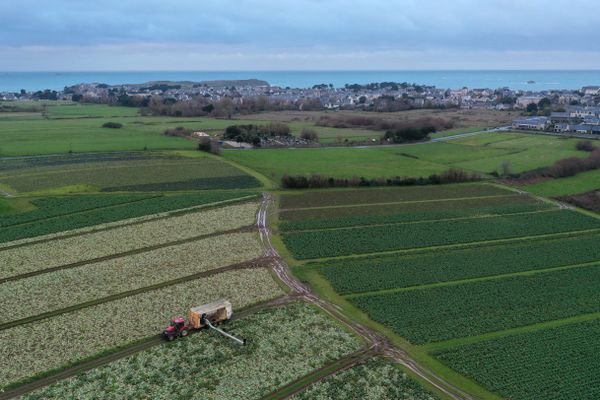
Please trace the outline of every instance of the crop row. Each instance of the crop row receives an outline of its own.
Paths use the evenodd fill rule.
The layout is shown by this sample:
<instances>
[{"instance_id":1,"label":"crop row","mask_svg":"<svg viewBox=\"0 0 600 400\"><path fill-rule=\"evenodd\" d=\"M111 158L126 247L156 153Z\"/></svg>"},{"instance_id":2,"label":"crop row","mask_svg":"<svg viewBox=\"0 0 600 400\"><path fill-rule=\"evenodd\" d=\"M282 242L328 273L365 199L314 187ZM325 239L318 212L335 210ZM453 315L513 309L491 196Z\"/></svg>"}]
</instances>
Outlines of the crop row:
<instances>
[{"instance_id":1,"label":"crop row","mask_svg":"<svg viewBox=\"0 0 600 400\"><path fill-rule=\"evenodd\" d=\"M49 312L125 292L149 286L257 258L261 256L262 250L255 233L234 233L169 247L58 271L0 284L0 324Z\"/></svg>"},{"instance_id":2,"label":"crop row","mask_svg":"<svg viewBox=\"0 0 600 400\"><path fill-rule=\"evenodd\" d=\"M67 196L57 197L38 198L30 201L30 203L37 208L30 211L14 214L4 215L0 221L0 226L4 227L32 222L48 218L86 211L128 203L156 197L157 195L126 194L128 195L116 195L112 196L100 195ZM10 198L6 201L13 201Z\"/></svg>"},{"instance_id":3,"label":"crop row","mask_svg":"<svg viewBox=\"0 0 600 400\"><path fill-rule=\"evenodd\" d=\"M0 161L0 171L6 171L31 168L36 168L54 166L64 166L78 164L82 164L94 162L114 162L121 161L169 159L177 159L180 157L169 156L154 152L153 153L143 152L114 152L112 153L97 153L75 154L44 156L26 158L4 159Z\"/></svg>"},{"instance_id":4,"label":"crop row","mask_svg":"<svg viewBox=\"0 0 600 400\"><path fill-rule=\"evenodd\" d=\"M75 311L32 323L18 326L0 331L0 343L11 345L0 346L0 358L4 364L0 372L0 387L28 378L52 369L57 369L107 350L133 342L159 333L172 316L185 313L190 306L204 304L224 297L232 302L234 310L279 296L282 292L267 270L257 269L233 271L156 290ZM189 354L190 360L202 355L197 352ZM270 322L267 331L277 329ZM304 336L305 329L297 329ZM176 359L178 364L182 361L179 355ZM289 351L298 351L294 347Z\"/></svg>"},{"instance_id":5,"label":"crop row","mask_svg":"<svg viewBox=\"0 0 600 400\"><path fill-rule=\"evenodd\" d=\"M235 176L226 176L220 177L198 178L181 181L176 181L157 183L137 184L121 186L106 187L101 190L104 192L135 191L145 192L152 191L171 191L194 190L223 189L234 189L255 188L260 186L260 182L252 176L248 175L239 175Z\"/></svg>"},{"instance_id":6,"label":"crop row","mask_svg":"<svg viewBox=\"0 0 600 400\"><path fill-rule=\"evenodd\" d=\"M495 339L442 351L436 354L441 361L463 374L470 377L505 398L528 400L544 399L549 400L595 400L600 398L600 357L600 319Z\"/></svg>"},{"instance_id":7,"label":"crop row","mask_svg":"<svg viewBox=\"0 0 600 400\"><path fill-rule=\"evenodd\" d=\"M322 219L311 219L300 221L283 222L280 226L281 231L291 231L321 229L370 225L426 221L432 221L445 219L462 218L485 217L502 215L514 213L519 213L539 211L551 208L548 204L539 202L534 204L507 204L503 206L439 211L421 212L410 212L373 216L366 216L358 214L352 217L336 218L333 215ZM334 209L324 209L327 210L336 210Z\"/></svg>"},{"instance_id":8,"label":"crop row","mask_svg":"<svg viewBox=\"0 0 600 400\"><path fill-rule=\"evenodd\" d=\"M314 384L304 391L292 398L302 400L352 399L394 399L417 400L434 400L439 398L423 388L415 381L409 377L398 367L387 361L378 358L370 360L365 364L354 367Z\"/></svg>"},{"instance_id":9,"label":"crop row","mask_svg":"<svg viewBox=\"0 0 600 400\"><path fill-rule=\"evenodd\" d=\"M235 229L253 224L257 207L257 203L246 203L221 208L189 213L177 216L143 222L135 225L126 225L107 230L87 233L72 237L58 238L49 241L31 244L23 247L9 248L0 251L0 258L2 262L0 266L0 278L3 278L112 255L120 253L187 239L217 232Z\"/></svg>"},{"instance_id":10,"label":"crop row","mask_svg":"<svg viewBox=\"0 0 600 400\"><path fill-rule=\"evenodd\" d=\"M294 223L309 220L338 219L360 217L374 217L401 214L408 214L427 215L442 212L457 212L472 213L473 209L523 207L529 205L549 208L548 203L542 203L538 200L530 196L515 194L484 198L437 200L387 204L383 205L353 205L307 209L287 210L280 211L279 218L287 223Z\"/></svg>"},{"instance_id":11,"label":"crop row","mask_svg":"<svg viewBox=\"0 0 600 400\"><path fill-rule=\"evenodd\" d=\"M284 307L261 311L237 321L229 322L226 328L238 335L249 339L248 345L242 348L211 332L202 333L168 345L161 345L93 370L25 396L27 400L72 398L83 399L113 399L136 398L161 399L258 399L318 368L357 349L360 343L354 337L311 306L300 304L293 304ZM311 335L306 335L306 327L310 327Z\"/></svg>"},{"instance_id":12,"label":"crop row","mask_svg":"<svg viewBox=\"0 0 600 400\"><path fill-rule=\"evenodd\" d=\"M46 201L39 200L34 203L44 208L28 213L18 214L13 217L6 217L8 221L29 220L30 222L4 228L0 232L0 243L17 240L71 230L133 218L206 204L239 198L250 195L252 193L232 192L208 192L202 193L149 197L145 198L140 196L89 196L43 199L51 201L50 207L46 208ZM109 204L111 197L119 198L123 204ZM63 215L56 213L67 212L74 202L73 214ZM88 207L88 211L79 211L77 207ZM42 219L55 216L61 215L60 218ZM35 221L36 217L41 220Z\"/></svg>"},{"instance_id":13,"label":"crop row","mask_svg":"<svg viewBox=\"0 0 600 400\"><path fill-rule=\"evenodd\" d=\"M438 251L412 255L398 256L363 257L354 259L336 260L312 265L327 278L337 292L343 294L399 288L442 282L556 267L568 265L600 261L600 234L568 238L491 246L478 247L467 249Z\"/></svg>"},{"instance_id":14,"label":"crop row","mask_svg":"<svg viewBox=\"0 0 600 400\"><path fill-rule=\"evenodd\" d=\"M293 232L284 234L283 240L296 259L319 258L435 246L529 236L581 230L600 228L600 221L576 212L565 210L517 215L444 221L438 221L368 227L344 228L334 230Z\"/></svg>"},{"instance_id":15,"label":"crop row","mask_svg":"<svg viewBox=\"0 0 600 400\"><path fill-rule=\"evenodd\" d=\"M515 193L510 191L486 184L465 184L443 185L391 188L361 189L356 189L310 192L299 194L285 194L281 200L281 209L341 205L349 205L394 202L419 201L487 196L509 195Z\"/></svg>"},{"instance_id":16,"label":"crop row","mask_svg":"<svg viewBox=\"0 0 600 400\"><path fill-rule=\"evenodd\" d=\"M368 314L371 318L388 326L414 343L424 343L476 335L589 313L600 312L600 293L597 288L600 283L600 266L590 266L524 276L412 290L392 293L355 297L349 300Z\"/></svg>"},{"instance_id":17,"label":"crop row","mask_svg":"<svg viewBox=\"0 0 600 400\"><path fill-rule=\"evenodd\" d=\"M245 175L242 171L220 160L204 158L187 159L183 158L175 160L139 160L105 163L94 163L66 166L41 168L4 174L2 178L2 182L20 192L31 192L61 187L79 185L85 185L97 188L107 188L131 185L166 183L204 178L210 178Z\"/></svg>"}]
</instances>

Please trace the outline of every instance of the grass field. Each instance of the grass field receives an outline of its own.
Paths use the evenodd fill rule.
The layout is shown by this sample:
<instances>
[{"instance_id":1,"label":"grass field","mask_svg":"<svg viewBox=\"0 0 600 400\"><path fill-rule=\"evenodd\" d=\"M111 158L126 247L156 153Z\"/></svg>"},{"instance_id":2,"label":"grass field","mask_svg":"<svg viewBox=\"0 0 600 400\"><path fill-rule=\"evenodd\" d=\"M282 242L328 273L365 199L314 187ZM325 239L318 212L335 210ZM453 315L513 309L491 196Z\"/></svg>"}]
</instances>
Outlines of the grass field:
<instances>
[{"instance_id":1,"label":"grass field","mask_svg":"<svg viewBox=\"0 0 600 400\"><path fill-rule=\"evenodd\" d=\"M593 171L583 172L571 177L554 179L524 186L523 189L535 194L548 197L555 197L564 196L582 193L600 189L600 170L595 170Z\"/></svg>"},{"instance_id":2,"label":"grass field","mask_svg":"<svg viewBox=\"0 0 600 400\"><path fill-rule=\"evenodd\" d=\"M258 171L277 182L284 175L302 175L319 174L337 177L364 177L369 178L403 176L421 177L446 170L453 167L487 174L499 171L504 161L508 162L512 172L520 172L550 165L560 159L573 156L584 157L586 153L575 150L576 139L567 139L518 133L487 133L479 135L435 143L355 148L285 149L271 149L256 151L229 150L224 153L224 157Z\"/></svg>"},{"instance_id":3,"label":"grass field","mask_svg":"<svg viewBox=\"0 0 600 400\"><path fill-rule=\"evenodd\" d=\"M583 320L596 327L600 318L600 299L597 288L600 283L600 253L598 249L598 219L577 212L561 210L555 205L486 185L458 185L451 193L444 186L430 187L419 193L420 188L398 188L396 193L372 190L366 195L359 190L308 191L301 194L282 192L278 225L282 240L299 276L311 283L317 292L340 305L346 312L382 331L439 374L468 388L482 398L536 399L540 397L554 399L595 398L598 390L594 374L597 368L594 358L595 344L586 348ZM589 392L581 388L580 376L591 377L584 382L593 385ZM564 229L591 230L577 235L567 233ZM550 354L544 350L548 340L553 340ZM466 139L481 143L482 135ZM564 352L565 359L551 365ZM473 380L466 381L452 369ZM509 135L507 141L521 140Z\"/></svg>"},{"instance_id":4,"label":"grass field","mask_svg":"<svg viewBox=\"0 0 600 400\"><path fill-rule=\"evenodd\" d=\"M225 158L251 168L276 181L284 175L301 175L320 174L338 177L349 177L362 176L367 178L405 176L427 176L445 170L444 166L396 154L400 149L395 147L393 152L388 148L329 148L307 149L267 149L255 151L233 150L224 151Z\"/></svg>"}]
</instances>

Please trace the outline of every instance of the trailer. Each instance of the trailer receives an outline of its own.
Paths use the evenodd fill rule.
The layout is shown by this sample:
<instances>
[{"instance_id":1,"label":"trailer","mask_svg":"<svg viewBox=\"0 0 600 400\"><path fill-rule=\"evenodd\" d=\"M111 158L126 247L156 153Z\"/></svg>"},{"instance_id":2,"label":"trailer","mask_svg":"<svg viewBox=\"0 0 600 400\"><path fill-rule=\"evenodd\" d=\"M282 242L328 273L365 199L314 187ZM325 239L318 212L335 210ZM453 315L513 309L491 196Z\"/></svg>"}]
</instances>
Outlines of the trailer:
<instances>
[{"instance_id":1,"label":"trailer","mask_svg":"<svg viewBox=\"0 0 600 400\"><path fill-rule=\"evenodd\" d=\"M246 339L240 339L232 335L215 326L232 318L233 312L231 303L227 300L223 299L196 307L191 308L188 313L188 319L189 323L186 323L185 318L179 316L172 319L168 327L163 331L162 336L166 340L171 341L175 339L188 336L191 330L198 330L206 328L214 330L226 337L242 345L246 345Z\"/></svg>"}]
</instances>

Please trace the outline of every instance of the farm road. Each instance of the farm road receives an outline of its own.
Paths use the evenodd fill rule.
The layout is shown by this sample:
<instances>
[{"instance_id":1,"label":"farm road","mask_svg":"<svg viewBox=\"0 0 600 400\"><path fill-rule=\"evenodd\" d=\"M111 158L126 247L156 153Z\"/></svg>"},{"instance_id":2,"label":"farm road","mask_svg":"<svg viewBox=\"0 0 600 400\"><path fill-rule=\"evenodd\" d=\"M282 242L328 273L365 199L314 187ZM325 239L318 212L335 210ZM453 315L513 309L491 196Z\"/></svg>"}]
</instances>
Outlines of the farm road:
<instances>
[{"instance_id":1,"label":"farm road","mask_svg":"<svg viewBox=\"0 0 600 400\"><path fill-rule=\"evenodd\" d=\"M257 224L265 252L264 256L272 259L272 266L274 271L283 282L294 292L293 296L315 305L324 310L349 327L365 340L367 347L363 350L364 354L375 355L379 354L389 357L415 373L421 378L451 398L457 400L474 400L474 398L421 366L404 351L396 347L383 335L368 327L350 320L343 315L337 305L328 302L315 295L310 288L303 284L290 274L289 268L273 246L270 238L271 232L267 224L268 208L274 204L272 195L265 193L257 217ZM266 397L270 399L281 398L289 398L293 394L299 393L315 381L307 379L315 373L306 376L304 387L297 388L292 394L283 394L293 383ZM338 371L349 368L363 361L365 357L356 357L353 363L341 363L338 369L331 371L328 376ZM277 396L277 393L282 393L282 396Z\"/></svg>"}]
</instances>

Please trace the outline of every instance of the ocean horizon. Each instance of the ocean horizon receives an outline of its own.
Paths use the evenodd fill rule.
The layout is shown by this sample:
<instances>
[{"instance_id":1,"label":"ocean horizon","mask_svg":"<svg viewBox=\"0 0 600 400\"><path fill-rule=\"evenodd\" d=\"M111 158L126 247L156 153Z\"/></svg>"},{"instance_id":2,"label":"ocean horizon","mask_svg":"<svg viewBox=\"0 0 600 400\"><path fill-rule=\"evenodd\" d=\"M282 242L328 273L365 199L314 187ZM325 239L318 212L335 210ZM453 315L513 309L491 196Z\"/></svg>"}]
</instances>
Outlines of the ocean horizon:
<instances>
[{"instance_id":1,"label":"ocean horizon","mask_svg":"<svg viewBox=\"0 0 600 400\"><path fill-rule=\"evenodd\" d=\"M505 87L516 90L542 91L546 90L579 89L585 86L600 85L600 70L421 70L398 70L396 71L128 71L16 72L0 72L0 92L17 92L22 89L33 91L49 89L56 90L79 83L103 83L112 85L134 83L142 83L161 80L180 81L195 81L256 79L263 80L274 86L298 88L307 88L317 84L331 84L335 87L342 87L347 84L363 84L375 82L405 82L454 89L465 87L472 88L489 88L493 89Z\"/></svg>"}]
</instances>

